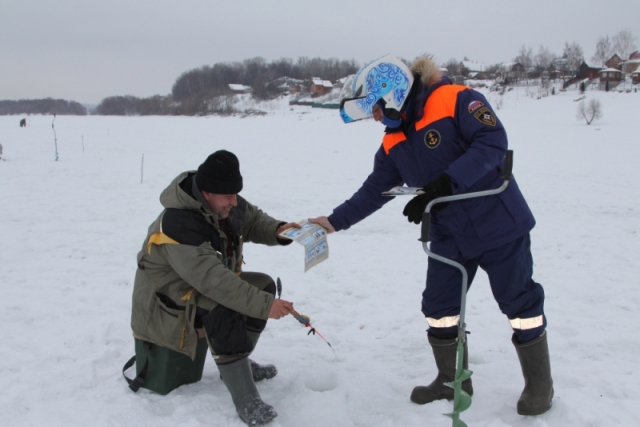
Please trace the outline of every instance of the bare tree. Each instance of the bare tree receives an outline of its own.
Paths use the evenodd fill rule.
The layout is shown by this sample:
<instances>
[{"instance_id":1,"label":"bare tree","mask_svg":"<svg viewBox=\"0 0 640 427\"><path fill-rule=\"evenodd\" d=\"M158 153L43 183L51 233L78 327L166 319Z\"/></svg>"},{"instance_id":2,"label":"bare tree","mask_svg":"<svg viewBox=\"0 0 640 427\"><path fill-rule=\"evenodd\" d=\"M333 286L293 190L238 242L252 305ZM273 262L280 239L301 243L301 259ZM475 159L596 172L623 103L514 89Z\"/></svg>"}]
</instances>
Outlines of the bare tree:
<instances>
[{"instance_id":1,"label":"bare tree","mask_svg":"<svg viewBox=\"0 0 640 427\"><path fill-rule=\"evenodd\" d=\"M563 53L563 57L567 59L569 67L573 71L577 70L580 65L584 60L583 52L582 48L578 43L574 42L571 43L565 42Z\"/></svg>"},{"instance_id":2,"label":"bare tree","mask_svg":"<svg viewBox=\"0 0 640 427\"><path fill-rule=\"evenodd\" d=\"M612 38L613 44L613 50L620 55L623 60L629 59L627 57L637 49L635 41L636 39L630 31L626 29L623 29L617 34Z\"/></svg>"},{"instance_id":3,"label":"bare tree","mask_svg":"<svg viewBox=\"0 0 640 427\"><path fill-rule=\"evenodd\" d=\"M456 58L451 58L444 64L444 68L447 68L450 77L451 76L455 76L457 75L457 71L460 63Z\"/></svg>"},{"instance_id":4,"label":"bare tree","mask_svg":"<svg viewBox=\"0 0 640 427\"><path fill-rule=\"evenodd\" d=\"M524 66L525 70L525 76L529 69L532 65L533 61L532 59L533 55L531 47L527 47L523 44L520 50L518 56L513 60L520 63Z\"/></svg>"},{"instance_id":5,"label":"bare tree","mask_svg":"<svg viewBox=\"0 0 640 427\"><path fill-rule=\"evenodd\" d=\"M599 37L596 46L596 51L591 59L595 63L592 65L603 66L605 63L614 53L611 41L608 35Z\"/></svg>"},{"instance_id":6,"label":"bare tree","mask_svg":"<svg viewBox=\"0 0 640 427\"><path fill-rule=\"evenodd\" d=\"M547 69L550 65L552 61L556 58L556 55L551 52L548 47L541 46L539 48L538 52L535 56L534 62L535 66L541 69Z\"/></svg>"},{"instance_id":7,"label":"bare tree","mask_svg":"<svg viewBox=\"0 0 640 427\"><path fill-rule=\"evenodd\" d=\"M577 107L577 113L576 117L579 119L584 119L589 126L593 120L602 118L603 114L602 111L602 107L600 101L596 99L590 99L585 104L584 100L580 101Z\"/></svg>"}]
</instances>

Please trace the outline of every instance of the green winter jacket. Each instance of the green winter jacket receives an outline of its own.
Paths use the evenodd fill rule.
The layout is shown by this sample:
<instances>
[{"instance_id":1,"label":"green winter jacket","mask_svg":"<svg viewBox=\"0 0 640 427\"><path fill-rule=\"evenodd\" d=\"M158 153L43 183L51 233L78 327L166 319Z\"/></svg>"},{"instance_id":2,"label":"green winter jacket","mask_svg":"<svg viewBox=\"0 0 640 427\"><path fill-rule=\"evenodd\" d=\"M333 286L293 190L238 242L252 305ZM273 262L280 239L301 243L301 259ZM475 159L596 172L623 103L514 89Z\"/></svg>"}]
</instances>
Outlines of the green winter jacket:
<instances>
[{"instance_id":1,"label":"green winter jacket","mask_svg":"<svg viewBox=\"0 0 640 427\"><path fill-rule=\"evenodd\" d=\"M292 242L276 238L276 229L285 222L274 219L239 196L237 206L231 210L226 220L229 225L233 251L232 257L227 256L227 237L218 224L218 217L210 211L195 183L195 170L180 174L162 193L159 199L165 209L149 228L147 236L137 258L138 265L133 290L131 326L135 337L175 350L194 358L198 339L194 326L197 306L210 310L219 304L254 318L267 319L274 298L270 293L259 290L239 277L242 263L242 248L244 241L268 245L287 244Z\"/></svg>"}]
</instances>

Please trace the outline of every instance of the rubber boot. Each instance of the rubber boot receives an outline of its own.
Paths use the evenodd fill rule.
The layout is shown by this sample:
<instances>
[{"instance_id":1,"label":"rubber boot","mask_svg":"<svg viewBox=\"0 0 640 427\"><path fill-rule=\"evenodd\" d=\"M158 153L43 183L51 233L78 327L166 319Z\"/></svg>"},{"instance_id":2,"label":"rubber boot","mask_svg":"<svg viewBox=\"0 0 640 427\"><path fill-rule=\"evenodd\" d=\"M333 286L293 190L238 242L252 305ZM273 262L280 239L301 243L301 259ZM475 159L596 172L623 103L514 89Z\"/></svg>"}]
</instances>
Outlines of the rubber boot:
<instances>
[{"instance_id":1,"label":"rubber boot","mask_svg":"<svg viewBox=\"0 0 640 427\"><path fill-rule=\"evenodd\" d=\"M271 364L266 365L262 365L250 359L250 363L253 376L253 380L256 382L260 381L264 379L270 379L276 376L278 372L276 367ZM253 344L253 348L255 348L260 337L260 333L257 332L247 331L247 335Z\"/></svg>"},{"instance_id":2,"label":"rubber boot","mask_svg":"<svg viewBox=\"0 0 640 427\"><path fill-rule=\"evenodd\" d=\"M517 412L521 415L539 415L546 412L551 408L554 392L551 374L550 362L546 331L537 338L529 342L522 344L518 342L515 334L513 335L512 340L517 352L525 382L525 386L517 404Z\"/></svg>"},{"instance_id":3,"label":"rubber boot","mask_svg":"<svg viewBox=\"0 0 640 427\"><path fill-rule=\"evenodd\" d=\"M238 414L245 423L250 426L257 426L265 424L274 419L278 415L273 407L263 402L258 392L253 380L249 358L245 358L229 364L217 365L223 380L230 393Z\"/></svg>"},{"instance_id":4,"label":"rubber boot","mask_svg":"<svg viewBox=\"0 0 640 427\"><path fill-rule=\"evenodd\" d=\"M446 382L452 382L455 378L457 346L457 338L442 340L429 335L428 339L432 348L438 371L438 374L434 381L428 386L418 386L413 389L411 396L411 401L418 404L425 404L437 400L446 399L451 401L454 397L454 389L443 384ZM473 396L473 389L471 379L468 379L462 382L462 390ZM465 340L464 347L464 352L463 365L464 369L468 369L468 352L467 343Z\"/></svg>"}]
</instances>

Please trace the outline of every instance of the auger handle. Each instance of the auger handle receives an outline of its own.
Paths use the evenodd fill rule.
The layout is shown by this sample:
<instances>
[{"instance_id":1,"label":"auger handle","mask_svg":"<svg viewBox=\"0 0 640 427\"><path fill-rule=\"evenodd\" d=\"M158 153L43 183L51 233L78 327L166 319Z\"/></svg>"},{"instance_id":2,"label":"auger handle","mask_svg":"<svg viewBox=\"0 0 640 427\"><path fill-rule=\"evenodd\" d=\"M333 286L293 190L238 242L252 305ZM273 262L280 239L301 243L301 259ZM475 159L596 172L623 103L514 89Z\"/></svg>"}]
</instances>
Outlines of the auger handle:
<instances>
[{"instance_id":1,"label":"auger handle","mask_svg":"<svg viewBox=\"0 0 640 427\"><path fill-rule=\"evenodd\" d=\"M503 180L508 181L512 180L513 155L513 150L507 150L504 164L503 175Z\"/></svg>"},{"instance_id":2,"label":"auger handle","mask_svg":"<svg viewBox=\"0 0 640 427\"><path fill-rule=\"evenodd\" d=\"M431 208L434 204L478 197L489 195L496 194L504 190L512 178L513 158L513 150L507 150L505 157L503 173L502 177L504 181L500 188L493 190L488 190L449 196L437 198L431 201L426 207L424 213L423 211L421 226L421 234L419 241L425 243L429 242Z\"/></svg>"}]
</instances>

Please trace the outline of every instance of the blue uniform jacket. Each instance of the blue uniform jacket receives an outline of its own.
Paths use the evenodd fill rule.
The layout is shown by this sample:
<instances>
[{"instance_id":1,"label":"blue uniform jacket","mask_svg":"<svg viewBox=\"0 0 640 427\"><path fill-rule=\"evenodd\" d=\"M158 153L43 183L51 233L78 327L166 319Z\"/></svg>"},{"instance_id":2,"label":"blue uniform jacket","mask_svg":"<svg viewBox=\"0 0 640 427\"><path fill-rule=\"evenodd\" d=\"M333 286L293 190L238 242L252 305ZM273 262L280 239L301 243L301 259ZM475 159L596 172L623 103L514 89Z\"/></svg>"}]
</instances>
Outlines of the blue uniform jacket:
<instances>
[{"instance_id":1,"label":"blue uniform jacket","mask_svg":"<svg viewBox=\"0 0 640 427\"><path fill-rule=\"evenodd\" d=\"M465 86L454 85L445 77L438 83L418 91L416 102L409 100L405 119L401 130L387 129L381 146L375 156L374 169L357 192L348 200L334 209L329 219L337 231L347 229L380 208L392 198L380 194L399 184L420 188L444 172L451 176L455 194L498 188L502 182L502 169L508 144L505 130L483 95ZM454 257L458 251L467 259L476 257L484 251L498 247L526 234L535 226L535 220L514 178L501 194L452 202L440 212L432 212L430 234L433 251L448 257Z\"/></svg>"}]
</instances>

